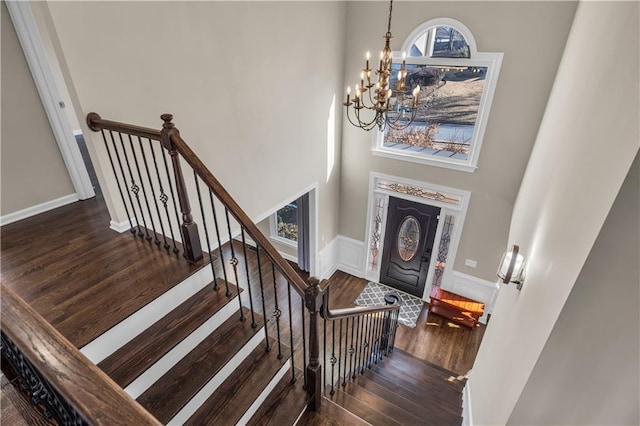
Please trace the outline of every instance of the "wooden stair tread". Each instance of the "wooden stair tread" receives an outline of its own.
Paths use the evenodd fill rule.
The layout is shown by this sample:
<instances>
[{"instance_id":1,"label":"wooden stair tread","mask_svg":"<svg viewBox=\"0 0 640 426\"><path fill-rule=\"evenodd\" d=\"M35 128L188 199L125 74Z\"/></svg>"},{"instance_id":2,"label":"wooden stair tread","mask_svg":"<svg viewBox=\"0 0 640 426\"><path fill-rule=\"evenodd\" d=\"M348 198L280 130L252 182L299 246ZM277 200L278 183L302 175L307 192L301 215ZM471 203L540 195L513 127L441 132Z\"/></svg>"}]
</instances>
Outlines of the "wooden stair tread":
<instances>
[{"instance_id":1,"label":"wooden stair tread","mask_svg":"<svg viewBox=\"0 0 640 426\"><path fill-rule=\"evenodd\" d=\"M236 313L222 324L211 334L141 395L137 398L138 402L156 417L161 423L166 423L177 414L184 405L212 378L216 375L261 328L252 329L250 320L240 321ZM249 314L249 309L243 308L245 315Z\"/></svg>"},{"instance_id":2,"label":"wooden stair tread","mask_svg":"<svg viewBox=\"0 0 640 426\"><path fill-rule=\"evenodd\" d=\"M270 338L272 350L267 352L264 345L259 345L251 353L199 408L184 425L191 425L236 424L242 417L246 411L289 358L288 355L278 359L275 349L277 344L275 340ZM290 349L282 344L284 354L290 354Z\"/></svg>"},{"instance_id":3,"label":"wooden stair tread","mask_svg":"<svg viewBox=\"0 0 640 426\"><path fill-rule=\"evenodd\" d=\"M380 425L401 426L402 424L364 402L350 395L339 388L335 388L335 393L331 396L327 391L326 397L367 422L376 425Z\"/></svg>"},{"instance_id":4,"label":"wooden stair tread","mask_svg":"<svg viewBox=\"0 0 640 426\"><path fill-rule=\"evenodd\" d=\"M97 365L117 383L124 388L218 311L234 298L225 296L224 280L218 278L217 282L220 287L217 291L213 289L213 282L202 289L111 355ZM229 282L230 289L235 296L236 286Z\"/></svg>"},{"instance_id":5,"label":"wooden stair tread","mask_svg":"<svg viewBox=\"0 0 640 426\"><path fill-rule=\"evenodd\" d=\"M422 403L422 397L414 394L409 396L411 399L407 398L408 394L403 395L390 389L382 383L378 383L378 381L360 374L355 380L355 384L373 394L397 406L419 418L425 418L430 415L430 411Z\"/></svg>"},{"instance_id":6,"label":"wooden stair tread","mask_svg":"<svg viewBox=\"0 0 640 426\"><path fill-rule=\"evenodd\" d=\"M302 386L303 371L296 368L296 376L299 380L292 384L290 374L285 375L280 381L247 424L251 426L270 426L293 425L299 416L305 409L308 399L306 392Z\"/></svg>"},{"instance_id":7,"label":"wooden stair tread","mask_svg":"<svg viewBox=\"0 0 640 426\"><path fill-rule=\"evenodd\" d=\"M444 396L441 392L442 387L438 386L428 387L414 382L409 378L383 367L374 369L374 370L365 372L365 376L384 386L386 385L398 392L402 392L405 397L412 394L416 398L410 400L419 401L430 408L439 407L440 410L445 410L454 414L461 412L462 402L462 396L454 394L445 393ZM403 391L410 391L408 394Z\"/></svg>"},{"instance_id":8,"label":"wooden stair tread","mask_svg":"<svg viewBox=\"0 0 640 426\"><path fill-rule=\"evenodd\" d=\"M448 392L452 394L460 394L464 385L457 381L448 381L452 377L457 377L458 375L452 372L439 368L435 368L419 359L405 356L395 352L384 359L384 363L388 370L404 375L408 380L431 387L435 386L441 388L442 392Z\"/></svg>"},{"instance_id":9,"label":"wooden stair tread","mask_svg":"<svg viewBox=\"0 0 640 426\"><path fill-rule=\"evenodd\" d=\"M367 376L361 376L356 379L356 383L360 386L394 404L399 406L413 415L421 419L420 424L431 425L435 426L444 424L449 425L460 424L462 420L461 413L461 406L458 410L453 410L436 398L429 394L416 394L406 389L394 382L389 381L382 377L372 373Z\"/></svg>"},{"instance_id":10,"label":"wooden stair tread","mask_svg":"<svg viewBox=\"0 0 640 426\"><path fill-rule=\"evenodd\" d=\"M421 424L421 419L404 408L408 406L406 403L405 407L401 407L351 381L350 380L347 384L339 389L344 392L355 398L361 402L382 413L401 424L408 425L417 424Z\"/></svg>"},{"instance_id":11,"label":"wooden stair tread","mask_svg":"<svg viewBox=\"0 0 640 426\"><path fill-rule=\"evenodd\" d=\"M304 426L366 426L371 424L362 419L329 399L323 398L320 409L319 411L312 411L308 408L300 419L297 425Z\"/></svg>"}]
</instances>

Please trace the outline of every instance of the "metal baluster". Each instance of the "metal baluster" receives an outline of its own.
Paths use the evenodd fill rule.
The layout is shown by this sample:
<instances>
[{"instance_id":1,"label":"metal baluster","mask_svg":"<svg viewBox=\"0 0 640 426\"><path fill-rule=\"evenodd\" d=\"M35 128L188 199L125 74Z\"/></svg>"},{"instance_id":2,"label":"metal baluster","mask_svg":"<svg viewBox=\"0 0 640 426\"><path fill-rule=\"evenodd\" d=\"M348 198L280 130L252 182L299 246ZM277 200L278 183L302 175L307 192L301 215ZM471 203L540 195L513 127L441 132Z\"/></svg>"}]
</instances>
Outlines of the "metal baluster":
<instances>
[{"instance_id":1,"label":"metal baluster","mask_svg":"<svg viewBox=\"0 0 640 426\"><path fill-rule=\"evenodd\" d=\"M209 237L208 232L208 228L206 220L206 216L204 210L200 188L198 175L194 169L194 178L200 209L202 215L202 219L205 235L205 240L207 244L207 250L210 262L210 267L212 271L213 277L213 287L215 291L219 288L218 284L214 265L214 261Z\"/></svg>"},{"instance_id":2,"label":"metal baluster","mask_svg":"<svg viewBox=\"0 0 640 426\"><path fill-rule=\"evenodd\" d=\"M323 318L323 364L326 368L323 368L323 385L322 389L324 394L326 386L327 358L327 322L326 318Z\"/></svg>"},{"instance_id":3,"label":"metal baluster","mask_svg":"<svg viewBox=\"0 0 640 426\"><path fill-rule=\"evenodd\" d=\"M287 280L287 288L289 316L290 336L291 364L292 378L291 383L295 383L297 380L295 373L294 356L294 341L293 316L291 298L291 284Z\"/></svg>"},{"instance_id":4,"label":"metal baluster","mask_svg":"<svg viewBox=\"0 0 640 426\"><path fill-rule=\"evenodd\" d=\"M369 330L370 326L369 315L365 315L363 318L364 325L363 340L363 353L361 365L361 369L360 373L363 374L368 364L367 357L369 346Z\"/></svg>"},{"instance_id":5,"label":"metal baluster","mask_svg":"<svg viewBox=\"0 0 640 426\"><path fill-rule=\"evenodd\" d=\"M228 280L224 258L223 251L218 223L214 200L212 191L209 189L210 202L212 210L217 238L218 244L218 250L221 262L223 275L225 283L226 291L225 295L229 298L232 294L229 289Z\"/></svg>"},{"instance_id":6,"label":"metal baluster","mask_svg":"<svg viewBox=\"0 0 640 426\"><path fill-rule=\"evenodd\" d=\"M335 354L335 322L337 321L333 320L335 321L331 321L332 327L332 354L330 359L331 367L331 390L329 394L334 395L335 391L334 387L335 381L334 375L335 365L337 360Z\"/></svg>"},{"instance_id":7,"label":"metal baluster","mask_svg":"<svg viewBox=\"0 0 640 426\"><path fill-rule=\"evenodd\" d=\"M133 225L121 185L120 180L118 177L111 153L109 148L104 130L101 130L101 132L105 145L113 172L116 179L117 186L122 199L126 214L129 221L131 227L130 232L135 235L136 233L135 227ZM133 204L129 190L127 193L132 209L133 209ZM121 164L120 166L123 180L126 186L126 178L122 169ZM136 226L139 226L137 222L138 222L136 217ZM134 216L135 214L135 210L133 210Z\"/></svg>"},{"instance_id":8,"label":"metal baluster","mask_svg":"<svg viewBox=\"0 0 640 426\"><path fill-rule=\"evenodd\" d=\"M275 307L274 314L276 321L276 326L278 349L278 359L282 359L283 355L281 345L280 321L281 311L279 308L278 299L275 266L273 262L271 262L272 276L273 280L274 294L274 299Z\"/></svg>"},{"instance_id":9,"label":"metal baluster","mask_svg":"<svg viewBox=\"0 0 640 426\"><path fill-rule=\"evenodd\" d=\"M267 317L267 313L265 303L265 298L263 280L261 263L260 258L260 247L258 244L256 247L256 251L258 266L259 280L261 293L262 303L263 321L264 325L266 346L266 351L269 352L271 348L268 335L267 324L268 320Z\"/></svg>"},{"instance_id":10,"label":"metal baluster","mask_svg":"<svg viewBox=\"0 0 640 426\"><path fill-rule=\"evenodd\" d=\"M170 192L172 200L174 206L174 210L179 231L182 235L182 229L180 225L180 219L177 208L177 203L176 203L174 186L172 183L172 179L171 174L169 171L168 162L166 157L167 153L165 149L161 149L163 161L164 165ZM178 254L179 250L176 245L174 240L174 246L173 250L174 254Z\"/></svg>"},{"instance_id":11,"label":"metal baluster","mask_svg":"<svg viewBox=\"0 0 640 426\"><path fill-rule=\"evenodd\" d=\"M338 355L337 359L338 369L337 376L339 382L341 375L341 365L342 345L343 325L343 321L341 318L339 321L339 338L338 343L339 341L338 350ZM335 341L335 337L334 335L334 339Z\"/></svg>"},{"instance_id":12,"label":"metal baluster","mask_svg":"<svg viewBox=\"0 0 640 426\"><path fill-rule=\"evenodd\" d=\"M356 317L356 329L355 350L355 359L354 368L352 371L352 379L355 379L358 369L358 358L361 345L360 342L360 317Z\"/></svg>"},{"instance_id":13,"label":"metal baluster","mask_svg":"<svg viewBox=\"0 0 640 426\"><path fill-rule=\"evenodd\" d=\"M154 187L151 176L146 156L142 142L141 137L137 136L142 157L151 190L152 196L154 202L163 239L165 248L168 247L163 222L160 214L160 210L158 205ZM156 244L160 246L160 240L156 237ZM131 136L128 137L131 138ZM133 149L133 143L132 146Z\"/></svg>"},{"instance_id":14,"label":"metal baluster","mask_svg":"<svg viewBox=\"0 0 640 426\"><path fill-rule=\"evenodd\" d=\"M131 183L131 187L130 189L134 194L140 211L144 229L148 237L148 231L145 220L141 204L139 198L139 188L135 181L133 177L128 159L128 158L125 154L125 158L127 165L127 170L128 170ZM124 171L121 160L112 131L110 129L109 133L117 160L124 176ZM132 203L132 208L134 212L134 215L138 224L138 236L141 237L145 235L140 228L141 228L137 218L137 214L135 214L135 208ZM123 149L124 151L124 144L122 144ZM122 143L122 139L120 135L120 139Z\"/></svg>"},{"instance_id":15,"label":"metal baluster","mask_svg":"<svg viewBox=\"0 0 640 426\"><path fill-rule=\"evenodd\" d=\"M303 373L303 389L307 390L307 377L306 372L307 368L307 361L306 338L306 319L305 321L306 310L304 297L302 297L301 300L302 327L302 337L303 359L303 370L305 373Z\"/></svg>"},{"instance_id":16,"label":"metal baluster","mask_svg":"<svg viewBox=\"0 0 640 426\"><path fill-rule=\"evenodd\" d=\"M159 185L160 193L159 198L164 207L166 217L168 226L171 236L174 251L177 251L174 232L167 204L168 200L168 197L164 191L156 156L154 145L151 139L148 139L151 152L154 164ZM171 246L167 243L165 239L164 249L169 250Z\"/></svg>"},{"instance_id":17,"label":"metal baluster","mask_svg":"<svg viewBox=\"0 0 640 426\"><path fill-rule=\"evenodd\" d=\"M231 231L229 216L228 208L225 207L225 215L227 223L227 227L229 238L229 244L231 251L231 258L230 263L232 266L234 274L236 285L237 295L239 304L240 314L240 321L244 321L245 319L244 313L241 300L240 287L237 270L238 260L235 255L234 242Z\"/></svg>"},{"instance_id":18,"label":"metal baluster","mask_svg":"<svg viewBox=\"0 0 640 426\"><path fill-rule=\"evenodd\" d=\"M244 228L241 226L241 232L243 248L243 254L244 254L247 282L247 286L249 297L250 306L251 312L251 321L252 319L251 327L255 329L257 326L255 319L255 315L254 311L252 291L250 277L247 253L246 248L246 244Z\"/></svg>"},{"instance_id":19,"label":"metal baluster","mask_svg":"<svg viewBox=\"0 0 640 426\"><path fill-rule=\"evenodd\" d=\"M366 317L361 315L360 326L360 334L359 345L358 364L358 368L361 373L364 360L364 351L366 350L365 325L365 321ZM358 372L356 370L356 375Z\"/></svg>"},{"instance_id":20,"label":"metal baluster","mask_svg":"<svg viewBox=\"0 0 640 426\"><path fill-rule=\"evenodd\" d=\"M355 352L354 345L354 332L355 322L356 318L354 317L352 318L351 329L351 339L349 349L349 367L348 376L352 375L351 374L352 369L353 365L353 356Z\"/></svg>"},{"instance_id":21,"label":"metal baluster","mask_svg":"<svg viewBox=\"0 0 640 426\"><path fill-rule=\"evenodd\" d=\"M369 348L367 362L367 366L370 370L372 363L372 358L374 351L374 322L375 314L369 314L368 318L369 322L369 334L368 332Z\"/></svg>"},{"instance_id":22,"label":"metal baluster","mask_svg":"<svg viewBox=\"0 0 640 426\"><path fill-rule=\"evenodd\" d=\"M395 341L396 333L398 326L399 313L399 309L394 312L393 329L391 344L391 350L392 352L395 346Z\"/></svg>"},{"instance_id":23,"label":"metal baluster","mask_svg":"<svg viewBox=\"0 0 640 426\"><path fill-rule=\"evenodd\" d=\"M345 341L344 346L345 350L344 351L344 366L342 386L346 386L346 382L348 374L348 356L349 352L348 347L349 325L349 318L346 318L345 324L344 341Z\"/></svg>"},{"instance_id":24,"label":"metal baluster","mask_svg":"<svg viewBox=\"0 0 640 426\"><path fill-rule=\"evenodd\" d=\"M153 237L149 235L148 230L146 239L150 241L151 239L155 238L156 242L159 242L157 235L155 224L152 215L147 196L146 188L145 187L140 169L138 161L133 142L130 135L128 135L129 141L131 146L132 154L138 177L142 191L143 196L149 217L152 228L153 233ZM122 133L119 133L120 140L124 151L125 159L127 159L128 164L128 158L122 137ZM144 220L144 213L142 213L143 218Z\"/></svg>"},{"instance_id":25,"label":"metal baluster","mask_svg":"<svg viewBox=\"0 0 640 426\"><path fill-rule=\"evenodd\" d=\"M382 342L381 341L382 339L381 334L382 336L381 329L382 331L381 323L381 319L379 315L377 315L376 320L377 325L376 328L377 329L376 333L378 337L378 347L376 360L376 364L378 364L378 362L381 358L381 346Z\"/></svg>"}]
</instances>

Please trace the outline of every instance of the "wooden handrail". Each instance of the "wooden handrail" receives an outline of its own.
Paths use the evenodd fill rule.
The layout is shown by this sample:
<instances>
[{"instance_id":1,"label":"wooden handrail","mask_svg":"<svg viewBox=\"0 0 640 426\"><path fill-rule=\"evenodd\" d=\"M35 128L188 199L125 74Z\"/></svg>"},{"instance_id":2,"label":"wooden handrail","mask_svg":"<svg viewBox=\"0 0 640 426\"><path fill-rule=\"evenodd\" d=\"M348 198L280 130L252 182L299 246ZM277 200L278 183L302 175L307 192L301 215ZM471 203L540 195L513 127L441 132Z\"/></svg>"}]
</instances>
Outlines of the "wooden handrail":
<instances>
[{"instance_id":1,"label":"wooden handrail","mask_svg":"<svg viewBox=\"0 0 640 426\"><path fill-rule=\"evenodd\" d=\"M335 320L355 317L363 315L384 312L396 311L400 309L400 305L398 304L380 306L376 306L341 308L333 309L329 308L328 303L330 296L330 286L328 282L324 287L324 303L322 304L322 308L320 312L322 317L327 320ZM322 285L326 279L320 284Z\"/></svg>"},{"instance_id":2,"label":"wooden handrail","mask_svg":"<svg viewBox=\"0 0 640 426\"><path fill-rule=\"evenodd\" d=\"M209 188L217 197L222 204L229 210L232 215L247 232L252 239L261 247L278 267L285 278L303 298L308 286L300 276L280 254L272 244L257 227L249 217L217 179L213 175L195 153L191 149L180 135L178 131L174 129L170 132L171 140L175 148Z\"/></svg>"},{"instance_id":3,"label":"wooden handrail","mask_svg":"<svg viewBox=\"0 0 640 426\"><path fill-rule=\"evenodd\" d=\"M295 290L303 297L308 286L300 276L280 254L272 244L262 233L217 179L213 175L182 138L176 128L170 128L165 121L172 145L203 181L256 243L260 246L277 266L283 275L292 285ZM157 140L162 140L162 132L153 129L125 123L102 119L99 114L92 112L87 115L87 124L93 131L106 130L111 130ZM163 120L171 115L165 114Z\"/></svg>"},{"instance_id":4,"label":"wooden handrail","mask_svg":"<svg viewBox=\"0 0 640 426\"><path fill-rule=\"evenodd\" d=\"M162 425L156 419L126 393L102 371L88 360L84 355L11 289L2 284L1 314L1 325L3 333L14 343L40 374L88 424L101 425L133 424L138 425Z\"/></svg>"},{"instance_id":5,"label":"wooden handrail","mask_svg":"<svg viewBox=\"0 0 640 426\"><path fill-rule=\"evenodd\" d=\"M134 125L108 120L102 119L100 115L94 112L92 112L87 115L87 124L90 129L96 132L103 130L109 130L121 132L154 140L160 141L161 136L161 132L155 129Z\"/></svg>"}]
</instances>

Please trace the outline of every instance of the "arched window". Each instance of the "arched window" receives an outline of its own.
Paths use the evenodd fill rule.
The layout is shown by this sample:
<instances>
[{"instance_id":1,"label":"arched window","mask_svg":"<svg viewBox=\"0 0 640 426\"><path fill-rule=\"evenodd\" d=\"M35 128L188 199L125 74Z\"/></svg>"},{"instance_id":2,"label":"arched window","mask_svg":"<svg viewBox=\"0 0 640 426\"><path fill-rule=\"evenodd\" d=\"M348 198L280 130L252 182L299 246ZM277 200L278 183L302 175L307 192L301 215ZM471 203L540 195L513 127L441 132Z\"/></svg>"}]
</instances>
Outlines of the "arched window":
<instances>
[{"instance_id":1,"label":"arched window","mask_svg":"<svg viewBox=\"0 0 640 426\"><path fill-rule=\"evenodd\" d=\"M421 106L413 123L405 130L387 129L376 136L374 154L398 159L471 172L475 171L501 64L503 54L478 52L475 40L468 28L458 21L446 18L438 18L424 23L414 30L405 41L401 51L394 52L394 68L400 69L402 58L406 54L407 85L411 87L419 84L421 88L420 97ZM390 86L394 89L395 81L392 77Z\"/></svg>"}]
</instances>

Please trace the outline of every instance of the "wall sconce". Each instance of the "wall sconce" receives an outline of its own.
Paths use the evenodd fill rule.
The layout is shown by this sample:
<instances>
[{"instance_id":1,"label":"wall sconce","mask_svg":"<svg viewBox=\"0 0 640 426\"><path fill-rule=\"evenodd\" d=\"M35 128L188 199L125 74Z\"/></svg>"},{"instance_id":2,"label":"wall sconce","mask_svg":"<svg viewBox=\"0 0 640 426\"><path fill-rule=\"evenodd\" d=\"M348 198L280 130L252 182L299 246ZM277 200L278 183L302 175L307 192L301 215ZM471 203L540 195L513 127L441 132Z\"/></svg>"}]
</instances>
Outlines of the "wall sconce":
<instances>
[{"instance_id":1,"label":"wall sconce","mask_svg":"<svg viewBox=\"0 0 640 426\"><path fill-rule=\"evenodd\" d=\"M512 282L517 284L517 289L521 290L524 280L525 259L519 252L519 245L513 245L511 251L504 252L497 274L504 284L508 284Z\"/></svg>"}]
</instances>

